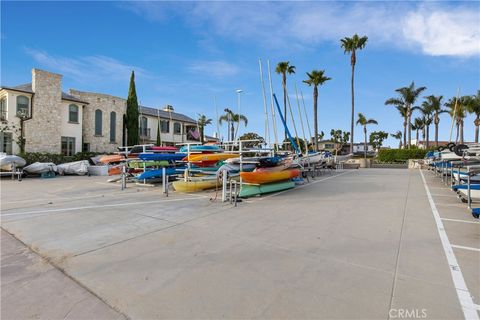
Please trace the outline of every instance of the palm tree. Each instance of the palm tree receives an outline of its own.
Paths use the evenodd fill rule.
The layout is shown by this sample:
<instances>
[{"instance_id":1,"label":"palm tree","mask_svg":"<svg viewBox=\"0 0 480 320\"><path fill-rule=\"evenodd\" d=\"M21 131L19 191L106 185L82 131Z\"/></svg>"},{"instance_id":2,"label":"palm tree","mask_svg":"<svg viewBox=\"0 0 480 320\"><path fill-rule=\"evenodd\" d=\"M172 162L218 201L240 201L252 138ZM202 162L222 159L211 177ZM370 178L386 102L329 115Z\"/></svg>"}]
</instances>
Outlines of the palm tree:
<instances>
[{"instance_id":1,"label":"palm tree","mask_svg":"<svg viewBox=\"0 0 480 320\"><path fill-rule=\"evenodd\" d=\"M351 53L351 66L352 70L351 77L351 102L352 106L351 115L351 126L350 147L350 153L353 153L354 131L354 115L355 111L354 104L354 75L356 60L356 51L361 50L365 47L368 37L366 36L359 37L357 34L350 38L346 37L340 40L341 42L341 46L344 50L344 53Z\"/></svg>"},{"instance_id":2,"label":"palm tree","mask_svg":"<svg viewBox=\"0 0 480 320\"><path fill-rule=\"evenodd\" d=\"M286 122L287 120L287 88L286 84L287 74L294 74L295 72L296 67L292 65L291 66L289 61L283 61L278 63L275 70L277 74L281 74L282 76L282 81L284 100L284 116ZM285 128L285 141L287 138L287 133Z\"/></svg>"},{"instance_id":3,"label":"palm tree","mask_svg":"<svg viewBox=\"0 0 480 320\"><path fill-rule=\"evenodd\" d=\"M402 147L402 133L399 129L396 133L392 134L389 135L394 138L399 140L399 149L403 148Z\"/></svg>"},{"instance_id":4,"label":"palm tree","mask_svg":"<svg viewBox=\"0 0 480 320\"><path fill-rule=\"evenodd\" d=\"M438 96L430 95L425 97L424 96L425 100L422 104L423 109L427 108L430 112L431 110L432 119L435 126L435 146L438 147L438 130L440 119L440 114L448 112L447 110L442 109L442 103L443 97L442 95ZM428 127L427 129L427 138L428 136Z\"/></svg>"},{"instance_id":5,"label":"palm tree","mask_svg":"<svg viewBox=\"0 0 480 320\"><path fill-rule=\"evenodd\" d=\"M199 119L198 117L197 123L199 128L200 134L200 140L203 145L204 143L204 127L212 123L212 119L207 118L204 114L199 114Z\"/></svg>"},{"instance_id":6,"label":"palm tree","mask_svg":"<svg viewBox=\"0 0 480 320\"><path fill-rule=\"evenodd\" d=\"M406 143L407 130L408 122L408 114L407 109L403 103L403 102L398 101L394 101L390 98L385 104L390 104L394 105L400 114L403 119L403 146L405 149ZM391 99L392 101L393 102L389 102Z\"/></svg>"},{"instance_id":7,"label":"palm tree","mask_svg":"<svg viewBox=\"0 0 480 320\"><path fill-rule=\"evenodd\" d=\"M327 81L332 79L324 75L325 71L323 70L313 70L309 73L307 72L308 79L303 81L305 83L312 87L313 84L313 99L314 121L314 135L315 151L318 151L318 115L317 111L318 91L318 86L323 84Z\"/></svg>"},{"instance_id":8,"label":"palm tree","mask_svg":"<svg viewBox=\"0 0 480 320\"><path fill-rule=\"evenodd\" d=\"M464 141L464 134L463 130L464 124L464 119L466 116L466 112L467 112L466 108L469 103L469 97L463 96L457 99L456 97L450 99L444 104L450 109L449 113L453 120L455 124L456 128L456 137L455 142L459 141L462 145Z\"/></svg>"},{"instance_id":9,"label":"palm tree","mask_svg":"<svg viewBox=\"0 0 480 320\"><path fill-rule=\"evenodd\" d=\"M378 126L378 122L377 121L373 119L369 119L367 120L365 116L361 113L358 113L358 119L356 123L358 125L360 125L364 127L364 156L366 160L367 154L367 125L372 124L377 124Z\"/></svg>"},{"instance_id":10,"label":"palm tree","mask_svg":"<svg viewBox=\"0 0 480 320\"><path fill-rule=\"evenodd\" d=\"M399 93L399 98L391 98L385 101L385 105L393 105L397 106L402 105L406 107L407 115L407 123L411 123L411 118L413 110L413 106L415 102L420 95L427 87L420 87L416 88L413 81L408 87L404 87L394 90ZM411 128L412 127L408 126L408 146L411 147Z\"/></svg>"},{"instance_id":11,"label":"palm tree","mask_svg":"<svg viewBox=\"0 0 480 320\"><path fill-rule=\"evenodd\" d=\"M478 90L476 95L472 95L470 99L468 99L467 109L469 113L471 113L475 115L474 126L475 124L475 142L478 143L479 141L479 136L480 116L480 90Z\"/></svg>"},{"instance_id":12,"label":"palm tree","mask_svg":"<svg viewBox=\"0 0 480 320\"><path fill-rule=\"evenodd\" d=\"M244 122L245 126L247 126L248 122L248 121L247 117L241 114L237 114L230 110L230 109L226 108L225 110L225 114L219 117L219 124L222 124L225 120L230 128L230 135L229 140L232 141L234 140L236 135L235 132L235 128L234 124L237 123Z\"/></svg>"},{"instance_id":13,"label":"palm tree","mask_svg":"<svg viewBox=\"0 0 480 320\"><path fill-rule=\"evenodd\" d=\"M416 132L416 139L417 147L419 144L419 130L423 130L425 126L424 119L419 117L418 117L416 118L415 118L413 123L411 125L412 130L415 130Z\"/></svg>"}]
</instances>

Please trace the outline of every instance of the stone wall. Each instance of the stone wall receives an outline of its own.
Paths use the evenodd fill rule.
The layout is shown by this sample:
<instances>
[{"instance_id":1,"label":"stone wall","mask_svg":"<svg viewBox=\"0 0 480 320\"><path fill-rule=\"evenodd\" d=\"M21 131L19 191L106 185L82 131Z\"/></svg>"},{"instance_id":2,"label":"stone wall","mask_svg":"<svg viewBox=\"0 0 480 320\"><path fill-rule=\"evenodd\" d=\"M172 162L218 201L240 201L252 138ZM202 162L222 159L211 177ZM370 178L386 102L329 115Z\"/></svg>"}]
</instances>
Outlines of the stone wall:
<instances>
[{"instance_id":1,"label":"stone wall","mask_svg":"<svg viewBox=\"0 0 480 320\"><path fill-rule=\"evenodd\" d=\"M25 122L25 133L26 143L25 150L28 152L40 152L61 153L61 147L61 84L62 76L60 75L37 69L32 69L32 88L35 93L32 102L32 119Z\"/></svg>"},{"instance_id":2,"label":"stone wall","mask_svg":"<svg viewBox=\"0 0 480 320\"><path fill-rule=\"evenodd\" d=\"M86 92L70 89L69 93L79 99L89 103L83 107L83 144L88 143L90 151L97 152L114 152L118 151L118 147L122 146L123 120L123 116L126 111L126 100L119 97L103 94ZM102 135L95 135L95 112L98 108L102 111ZM110 114L112 111L116 113L115 136L115 142L110 142Z\"/></svg>"}]
</instances>

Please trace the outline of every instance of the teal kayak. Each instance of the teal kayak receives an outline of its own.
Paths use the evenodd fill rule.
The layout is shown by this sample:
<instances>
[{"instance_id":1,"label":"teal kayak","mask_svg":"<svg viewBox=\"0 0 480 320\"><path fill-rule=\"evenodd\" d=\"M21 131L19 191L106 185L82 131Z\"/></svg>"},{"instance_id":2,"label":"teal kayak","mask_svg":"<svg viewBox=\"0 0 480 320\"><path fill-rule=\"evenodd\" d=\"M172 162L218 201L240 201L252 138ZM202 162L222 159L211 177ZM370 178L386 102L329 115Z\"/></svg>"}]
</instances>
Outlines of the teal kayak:
<instances>
[{"instance_id":1,"label":"teal kayak","mask_svg":"<svg viewBox=\"0 0 480 320\"><path fill-rule=\"evenodd\" d=\"M250 197L262 194L270 193L290 189L295 187L295 183L292 181L280 181L282 182L277 182L265 184L255 185L247 184L243 184L240 190L239 197L244 198Z\"/></svg>"}]
</instances>

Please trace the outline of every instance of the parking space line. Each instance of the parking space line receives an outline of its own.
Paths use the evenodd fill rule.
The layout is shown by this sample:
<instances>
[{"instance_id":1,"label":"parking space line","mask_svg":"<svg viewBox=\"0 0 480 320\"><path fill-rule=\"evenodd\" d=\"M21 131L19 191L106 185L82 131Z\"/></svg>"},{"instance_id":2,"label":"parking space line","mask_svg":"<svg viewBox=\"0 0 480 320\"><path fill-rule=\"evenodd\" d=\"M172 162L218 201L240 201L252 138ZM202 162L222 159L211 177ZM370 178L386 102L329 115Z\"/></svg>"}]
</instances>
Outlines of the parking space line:
<instances>
[{"instance_id":1,"label":"parking space line","mask_svg":"<svg viewBox=\"0 0 480 320\"><path fill-rule=\"evenodd\" d=\"M475 251L480 252L480 249L471 247L461 246L452 244L451 246L454 248L466 250Z\"/></svg>"},{"instance_id":2,"label":"parking space line","mask_svg":"<svg viewBox=\"0 0 480 320\"><path fill-rule=\"evenodd\" d=\"M441 218L441 220L446 221L458 222L465 223L475 224L480 225L480 222L472 221L463 220L457 219Z\"/></svg>"},{"instance_id":3,"label":"parking space line","mask_svg":"<svg viewBox=\"0 0 480 320\"><path fill-rule=\"evenodd\" d=\"M1 215L1 217L14 216L27 215L46 214L58 212L75 211L81 210L103 208L112 207L129 206L150 204L166 202L172 202L188 200L195 200L201 198L207 198L207 196L193 196L188 198L170 199L159 200L153 201L148 201L134 202L114 204L100 205L89 206L79 207L65 208L42 210L36 211L22 212L6 213Z\"/></svg>"},{"instance_id":4,"label":"parking space line","mask_svg":"<svg viewBox=\"0 0 480 320\"><path fill-rule=\"evenodd\" d=\"M441 219L437 208L431 194L422 170L420 169L420 173L435 222L436 222L437 230L449 265L452 278L465 319L478 320L479 316L476 310L470 293L465 282L463 275L454 253Z\"/></svg>"}]
</instances>

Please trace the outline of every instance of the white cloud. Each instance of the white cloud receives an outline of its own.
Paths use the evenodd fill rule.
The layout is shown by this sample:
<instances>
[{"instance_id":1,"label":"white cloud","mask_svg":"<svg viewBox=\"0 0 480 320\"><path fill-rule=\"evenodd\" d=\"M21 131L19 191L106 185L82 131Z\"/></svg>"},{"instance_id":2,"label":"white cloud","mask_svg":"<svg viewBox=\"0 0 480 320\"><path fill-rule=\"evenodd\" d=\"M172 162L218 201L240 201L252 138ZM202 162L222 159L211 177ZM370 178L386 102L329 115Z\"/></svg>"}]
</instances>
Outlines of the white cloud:
<instances>
[{"instance_id":1,"label":"white cloud","mask_svg":"<svg viewBox=\"0 0 480 320\"><path fill-rule=\"evenodd\" d=\"M208 76L212 76L220 78L225 77L235 76L239 73L240 69L239 67L233 64L229 63L225 61L196 61L191 64L188 68L190 72L201 74Z\"/></svg>"},{"instance_id":2,"label":"white cloud","mask_svg":"<svg viewBox=\"0 0 480 320\"><path fill-rule=\"evenodd\" d=\"M422 8L417 11L409 13L404 21L403 28L403 33L406 38L415 44L419 45L424 53L430 55L471 56L480 54L480 16L478 9L474 11L464 9L448 10L436 10L432 11Z\"/></svg>"},{"instance_id":3,"label":"white cloud","mask_svg":"<svg viewBox=\"0 0 480 320\"><path fill-rule=\"evenodd\" d=\"M78 82L82 83L104 81L106 78L110 81L124 81L129 78L132 70L139 76L148 76L147 72L142 68L124 63L116 59L101 55L85 56L77 58L70 58L59 56L51 55L44 51L28 48L24 50L42 67L47 68L52 71L57 72L69 77Z\"/></svg>"},{"instance_id":4,"label":"white cloud","mask_svg":"<svg viewBox=\"0 0 480 320\"><path fill-rule=\"evenodd\" d=\"M358 33L368 35L370 46L387 46L402 49L420 51L427 55L470 56L480 55L480 19L478 3L403 2L286 2L218 2L180 3L180 7L168 7L165 3L151 2L139 2L131 3L128 8L137 14L145 17L149 20L165 22L168 18L164 12L174 12L171 16L179 16L196 30L207 30L212 34L233 40L244 41L256 41L269 48L292 49L310 47L326 41L338 43L340 38Z\"/></svg>"}]
</instances>

